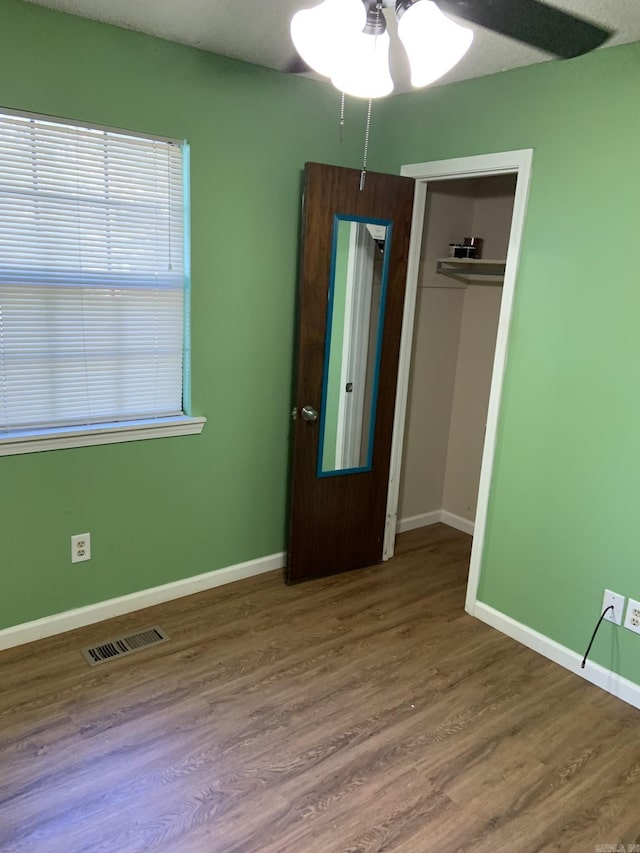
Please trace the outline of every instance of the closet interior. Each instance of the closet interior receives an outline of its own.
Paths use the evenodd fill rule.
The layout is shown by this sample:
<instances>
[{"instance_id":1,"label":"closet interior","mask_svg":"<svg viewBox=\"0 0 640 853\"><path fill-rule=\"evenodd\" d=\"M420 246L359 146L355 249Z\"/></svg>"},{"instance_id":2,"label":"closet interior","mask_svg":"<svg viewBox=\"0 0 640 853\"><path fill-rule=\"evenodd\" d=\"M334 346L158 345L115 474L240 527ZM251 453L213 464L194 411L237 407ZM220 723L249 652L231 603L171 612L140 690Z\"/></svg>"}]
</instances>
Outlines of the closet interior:
<instances>
[{"instance_id":1,"label":"closet interior","mask_svg":"<svg viewBox=\"0 0 640 853\"><path fill-rule=\"evenodd\" d=\"M503 280L513 209L516 175L497 176L432 182L428 186L418 288L398 512L399 532L439 521L473 533ZM449 254L474 254L449 244L463 244L466 237L480 237L479 258L450 257Z\"/></svg>"}]
</instances>

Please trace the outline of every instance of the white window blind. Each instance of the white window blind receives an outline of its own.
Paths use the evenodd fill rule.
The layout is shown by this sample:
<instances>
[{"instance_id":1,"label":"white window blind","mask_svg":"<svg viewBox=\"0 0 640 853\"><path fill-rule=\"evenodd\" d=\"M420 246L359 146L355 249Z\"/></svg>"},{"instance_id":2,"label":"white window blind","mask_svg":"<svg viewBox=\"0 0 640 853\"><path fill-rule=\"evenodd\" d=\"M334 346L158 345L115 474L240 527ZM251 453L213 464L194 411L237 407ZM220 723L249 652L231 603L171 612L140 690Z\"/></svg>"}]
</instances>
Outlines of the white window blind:
<instances>
[{"instance_id":1,"label":"white window blind","mask_svg":"<svg viewBox=\"0 0 640 853\"><path fill-rule=\"evenodd\" d=\"M82 127L69 126L37 118L0 114L0 431L164 417L182 413L185 287L184 272L183 150L178 144Z\"/></svg>"}]
</instances>

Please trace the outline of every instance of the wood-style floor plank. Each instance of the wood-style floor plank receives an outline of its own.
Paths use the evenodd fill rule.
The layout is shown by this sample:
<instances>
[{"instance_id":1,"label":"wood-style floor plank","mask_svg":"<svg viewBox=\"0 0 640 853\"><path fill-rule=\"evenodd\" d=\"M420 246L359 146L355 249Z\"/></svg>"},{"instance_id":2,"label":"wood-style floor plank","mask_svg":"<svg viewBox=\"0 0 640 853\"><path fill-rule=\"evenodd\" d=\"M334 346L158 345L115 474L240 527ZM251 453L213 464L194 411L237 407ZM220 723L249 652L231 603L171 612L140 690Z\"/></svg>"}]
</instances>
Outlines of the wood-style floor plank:
<instances>
[{"instance_id":1,"label":"wood-style floor plank","mask_svg":"<svg viewBox=\"0 0 640 853\"><path fill-rule=\"evenodd\" d=\"M0 653L0 852L9 853L289 853L421 853L428 851L592 851L597 844L640 843L640 713L466 615L463 608L471 538L441 524L399 536L397 556L387 564L294 587L285 586L278 571ZM78 649L154 623L164 627L171 641L116 662L89 669Z\"/></svg>"}]
</instances>

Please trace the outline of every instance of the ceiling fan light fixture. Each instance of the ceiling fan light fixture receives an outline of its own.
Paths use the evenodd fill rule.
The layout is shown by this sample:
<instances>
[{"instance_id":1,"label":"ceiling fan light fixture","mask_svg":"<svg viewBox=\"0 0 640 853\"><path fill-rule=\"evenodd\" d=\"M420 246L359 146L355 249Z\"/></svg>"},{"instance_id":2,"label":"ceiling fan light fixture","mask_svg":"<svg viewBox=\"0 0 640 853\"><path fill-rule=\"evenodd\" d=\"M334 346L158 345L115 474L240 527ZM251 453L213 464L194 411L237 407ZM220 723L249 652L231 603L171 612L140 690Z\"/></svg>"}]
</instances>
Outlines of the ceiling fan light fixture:
<instances>
[{"instance_id":1,"label":"ceiling fan light fixture","mask_svg":"<svg viewBox=\"0 0 640 853\"><path fill-rule=\"evenodd\" d=\"M302 58L313 70L324 76L331 77L335 71L337 55L344 50L344 42L349 40L351 36L362 32L366 22L366 10L362 0L325 0L317 6L297 12L293 17L290 24L291 36L296 49Z\"/></svg>"},{"instance_id":2,"label":"ceiling fan light fixture","mask_svg":"<svg viewBox=\"0 0 640 853\"><path fill-rule=\"evenodd\" d=\"M440 78L458 63L467 52L473 40L473 31L456 23L443 13L432 0L397 0L396 9L398 20L398 35L403 44L408 57L411 70L411 83L416 88L424 87Z\"/></svg>"},{"instance_id":3,"label":"ceiling fan light fixture","mask_svg":"<svg viewBox=\"0 0 640 853\"><path fill-rule=\"evenodd\" d=\"M386 28L386 22L380 11L371 5L363 31L351 33L340 54L336 58L336 69L332 77L332 82L335 87L345 94L360 98L373 99L386 96L393 91L393 82L390 71L389 60L390 38Z\"/></svg>"}]
</instances>

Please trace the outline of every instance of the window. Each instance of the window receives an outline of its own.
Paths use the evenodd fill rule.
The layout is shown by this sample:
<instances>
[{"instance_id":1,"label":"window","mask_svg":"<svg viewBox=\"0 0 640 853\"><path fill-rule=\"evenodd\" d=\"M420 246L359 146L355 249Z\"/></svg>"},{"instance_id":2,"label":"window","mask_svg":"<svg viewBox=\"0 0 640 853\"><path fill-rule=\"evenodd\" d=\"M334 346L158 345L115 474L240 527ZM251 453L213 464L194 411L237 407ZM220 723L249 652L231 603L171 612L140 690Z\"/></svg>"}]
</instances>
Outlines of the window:
<instances>
[{"instance_id":1,"label":"window","mask_svg":"<svg viewBox=\"0 0 640 853\"><path fill-rule=\"evenodd\" d=\"M185 283L185 146L179 143L128 135L108 130L69 125L42 118L1 113L0 118L0 451L6 442L65 433L79 435L91 428L92 434L115 427L166 426L185 417L184 386L188 295Z\"/></svg>"}]
</instances>

